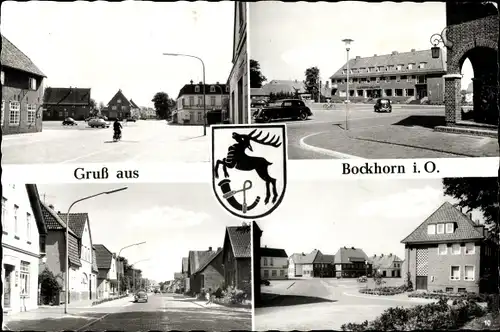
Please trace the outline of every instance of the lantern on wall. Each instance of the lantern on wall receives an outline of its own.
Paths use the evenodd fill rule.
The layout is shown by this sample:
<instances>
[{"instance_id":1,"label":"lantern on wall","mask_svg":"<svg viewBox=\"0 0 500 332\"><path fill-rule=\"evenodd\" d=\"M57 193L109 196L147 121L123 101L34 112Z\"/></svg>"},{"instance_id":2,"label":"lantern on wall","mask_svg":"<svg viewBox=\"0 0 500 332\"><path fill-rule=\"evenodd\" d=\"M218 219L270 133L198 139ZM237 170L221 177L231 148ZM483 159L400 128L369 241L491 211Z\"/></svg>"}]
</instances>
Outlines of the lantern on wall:
<instances>
[{"instance_id":1,"label":"lantern on wall","mask_svg":"<svg viewBox=\"0 0 500 332\"><path fill-rule=\"evenodd\" d=\"M433 59L441 58L440 57L441 49L440 45L447 46L445 47L449 48L453 47L451 42L447 40L446 35L447 27L445 27L442 31L441 33L437 33L433 34L430 38L430 42L433 46L431 48L431 54Z\"/></svg>"}]
</instances>

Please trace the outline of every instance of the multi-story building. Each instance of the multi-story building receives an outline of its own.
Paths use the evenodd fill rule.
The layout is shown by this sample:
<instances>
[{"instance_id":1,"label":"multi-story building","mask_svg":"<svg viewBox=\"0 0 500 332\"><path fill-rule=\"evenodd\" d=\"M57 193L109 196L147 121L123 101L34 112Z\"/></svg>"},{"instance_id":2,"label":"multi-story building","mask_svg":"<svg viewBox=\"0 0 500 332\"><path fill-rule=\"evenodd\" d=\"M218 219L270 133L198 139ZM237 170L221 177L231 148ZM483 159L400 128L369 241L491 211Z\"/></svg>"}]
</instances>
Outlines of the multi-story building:
<instances>
[{"instance_id":1,"label":"multi-story building","mask_svg":"<svg viewBox=\"0 0 500 332\"><path fill-rule=\"evenodd\" d=\"M301 253L295 253L289 257L289 277L305 277L309 278L318 277L334 277L334 255L326 255L315 248L311 253L307 254Z\"/></svg>"},{"instance_id":2,"label":"multi-story building","mask_svg":"<svg viewBox=\"0 0 500 332\"><path fill-rule=\"evenodd\" d=\"M378 256L376 254L369 258L368 260L371 265L374 272L379 272L382 277L393 277L400 278L402 275L403 260L396 255L390 254L388 255L382 254Z\"/></svg>"},{"instance_id":3,"label":"multi-story building","mask_svg":"<svg viewBox=\"0 0 500 332\"><path fill-rule=\"evenodd\" d=\"M284 249L270 248L266 246L260 249L260 256L261 264L260 268L261 274L261 278L266 280L269 279L288 279L288 257Z\"/></svg>"},{"instance_id":4,"label":"multi-story building","mask_svg":"<svg viewBox=\"0 0 500 332\"><path fill-rule=\"evenodd\" d=\"M421 103L427 101L435 103L444 103L444 81L443 76L446 72L445 67L445 61L442 56L433 59L431 50L418 50L413 49L409 52L400 52L394 51L390 54L382 55L374 55L370 57L363 57L357 56L346 63L330 78L332 82L332 99L346 99L347 75L349 73L349 99L353 102L360 102L369 100L373 98L385 97L397 102L408 102Z\"/></svg>"},{"instance_id":5,"label":"multi-story building","mask_svg":"<svg viewBox=\"0 0 500 332\"><path fill-rule=\"evenodd\" d=\"M349 248L344 246L337 251L334 262L335 266L335 273L336 277L349 278L353 278L363 276L367 276L371 275L372 271L372 266L366 254L362 249L353 247Z\"/></svg>"},{"instance_id":6,"label":"multi-story building","mask_svg":"<svg viewBox=\"0 0 500 332\"><path fill-rule=\"evenodd\" d=\"M123 93L120 88L118 91L112 98L108 103L106 108L100 112L110 120L117 120L115 119L121 120L130 117L132 104L130 102Z\"/></svg>"},{"instance_id":7,"label":"multi-story building","mask_svg":"<svg viewBox=\"0 0 500 332\"><path fill-rule=\"evenodd\" d=\"M1 69L2 101L1 116L1 127L2 135L38 132L42 131L43 101L43 86L45 75L31 60L31 59L20 50L6 38L2 34Z\"/></svg>"},{"instance_id":8,"label":"multi-story building","mask_svg":"<svg viewBox=\"0 0 500 332\"><path fill-rule=\"evenodd\" d=\"M489 232L485 225L472 220L472 215L467 215L463 213L449 202L445 202L401 242L405 244L405 269L409 274L415 289L419 290L460 292L464 291L473 292L489 292L495 289L498 281L498 241L490 237Z\"/></svg>"},{"instance_id":9,"label":"multi-story building","mask_svg":"<svg viewBox=\"0 0 500 332\"><path fill-rule=\"evenodd\" d=\"M93 262L93 250L91 233L89 221L87 213L71 213L69 216L69 230L68 249L69 271L69 303L73 303L81 301L93 300L97 298L97 274ZM48 233L46 243L46 248L47 258L44 267L46 267L52 272L63 288L63 292L61 293L60 302L64 302L66 286L64 282L67 270L65 263L66 251L65 233L66 231L66 215L55 211L53 206L41 202L42 210L46 222Z\"/></svg>"},{"instance_id":10,"label":"multi-story building","mask_svg":"<svg viewBox=\"0 0 500 332\"><path fill-rule=\"evenodd\" d=\"M194 273L193 283L191 285L192 291L195 293L200 293L201 290L210 290L215 291L219 288L223 286L224 276L224 271L222 263L222 249L219 247L214 253L206 257L205 259L199 267Z\"/></svg>"},{"instance_id":11,"label":"multi-story building","mask_svg":"<svg viewBox=\"0 0 500 332\"><path fill-rule=\"evenodd\" d=\"M109 297L113 295L117 295L118 278L117 269L117 263L116 254L115 254L108 250L108 248L101 244L96 244L92 247L95 249L98 271L97 290L99 298L104 298Z\"/></svg>"},{"instance_id":12,"label":"multi-story building","mask_svg":"<svg viewBox=\"0 0 500 332\"><path fill-rule=\"evenodd\" d=\"M184 85L179 92L176 103L177 103L177 109L172 116L172 122L180 124L189 124L202 125L205 123L205 119L203 99L203 86L202 82L195 85L191 79L190 84ZM207 113L207 120L209 116L209 112L217 112L222 115L222 110L228 102L229 88L226 84L205 84L205 106Z\"/></svg>"},{"instance_id":13,"label":"multi-story building","mask_svg":"<svg viewBox=\"0 0 500 332\"><path fill-rule=\"evenodd\" d=\"M91 100L91 88L78 88L74 87L64 88L56 88L48 87L45 89L43 105L45 111L44 120L63 120L67 117L71 117L76 120L84 120L93 114L94 110Z\"/></svg>"},{"instance_id":14,"label":"multi-story building","mask_svg":"<svg viewBox=\"0 0 500 332\"><path fill-rule=\"evenodd\" d=\"M228 80L230 97L229 108L229 119L232 124L245 124L249 123L248 87L248 70L247 39L247 35L246 31L247 27L247 2L235 2L234 26L233 35L233 48L232 61L233 65Z\"/></svg>"},{"instance_id":15,"label":"multi-story building","mask_svg":"<svg viewBox=\"0 0 500 332\"><path fill-rule=\"evenodd\" d=\"M26 185L4 184L2 188L2 271L1 277L3 288L1 302L4 314L30 310L37 308L38 304L38 285L39 263L40 259L45 259L45 239L47 231L40 206L38 193L36 185L30 184Z\"/></svg>"}]
</instances>

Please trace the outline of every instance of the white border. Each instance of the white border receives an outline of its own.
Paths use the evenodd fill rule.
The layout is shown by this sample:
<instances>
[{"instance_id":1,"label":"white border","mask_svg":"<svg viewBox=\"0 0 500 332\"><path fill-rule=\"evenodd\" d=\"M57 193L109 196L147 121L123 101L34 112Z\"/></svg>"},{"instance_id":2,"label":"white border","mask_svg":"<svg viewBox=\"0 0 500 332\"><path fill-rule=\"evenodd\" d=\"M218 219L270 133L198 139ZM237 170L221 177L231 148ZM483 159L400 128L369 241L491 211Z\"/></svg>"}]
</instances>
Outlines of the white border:
<instances>
[{"instance_id":1,"label":"white border","mask_svg":"<svg viewBox=\"0 0 500 332\"><path fill-rule=\"evenodd\" d=\"M500 157L482 157L480 158L446 158L424 159L378 159L374 160L362 159L320 160L289 160L287 176L289 184L295 181L317 181L363 179L405 179L459 177L498 177ZM65 183L205 183L212 184L211 162L191 163L179 162L173 163L126 163L57 164L2 165L2 183L34 183L38 184ZM372 166L377 165L382 168L401 166L405 168L406 173L380 174L343 174L344 165L357 168L367 165ZM104 179L76 179L74 173L77 168L100 173L104 167L107 168L108 178ZM120 179L115 176L119 170L139 171L139 178ZM425 163L434 164L439 172L425 173L424 168ZM412 172L414 163L422 170L419 174Z\"/></svg>"}]
</instances>

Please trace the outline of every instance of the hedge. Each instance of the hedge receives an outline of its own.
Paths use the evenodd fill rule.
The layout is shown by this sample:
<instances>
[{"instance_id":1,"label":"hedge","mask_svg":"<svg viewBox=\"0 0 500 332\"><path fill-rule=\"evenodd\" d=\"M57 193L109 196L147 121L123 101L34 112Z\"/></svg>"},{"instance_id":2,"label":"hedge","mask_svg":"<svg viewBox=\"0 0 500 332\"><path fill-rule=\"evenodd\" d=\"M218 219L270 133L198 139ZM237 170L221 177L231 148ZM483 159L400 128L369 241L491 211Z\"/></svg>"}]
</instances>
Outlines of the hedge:
<instances>
[{"instance_id":1,"label":"hedge","mask_svg":"<svg viewBox=\"0 0 500 332\"><path fill-rule=\"evenodd\" d=\"M375 295L382 296L391 296L403 293L408 291L409 290L407 286L405 285L401 285L403 286L393 287L389 287L391 286L377 288L373 289L363 288L359 289L359 292L363 294Z\"/></svg>"},{"instance_id":2,"label":"hedge","mask_svg":"<svg viewBox=\"0 0 500 332\"><path fill-rule=\"evenodd\" d=\"M99 300L92 302L92 306L101 304L107 302L123 298L128 297L128 295L126 294L118 296L107 298Z\"/></svg>"}]
</instances>

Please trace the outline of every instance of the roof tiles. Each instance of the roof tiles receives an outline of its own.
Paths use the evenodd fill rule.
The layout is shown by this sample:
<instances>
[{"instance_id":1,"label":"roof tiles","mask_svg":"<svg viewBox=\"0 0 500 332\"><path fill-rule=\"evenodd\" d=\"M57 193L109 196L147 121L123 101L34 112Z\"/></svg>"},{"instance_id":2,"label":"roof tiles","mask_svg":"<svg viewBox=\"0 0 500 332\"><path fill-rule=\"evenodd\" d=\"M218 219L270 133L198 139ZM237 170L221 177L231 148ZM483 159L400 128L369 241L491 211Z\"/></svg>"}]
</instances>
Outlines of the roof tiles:
<instances>
[{"instance_id":1,"label":"roof tiles","mask_svg":"<svg viewBox=\"0 0 500 332\"><path fill-rule=\"evenodd\" d=\"M269 257L284 258L288 258L288 257L285 250L284 249L261 247L260 250L260 256L263 257Z\"/></svg>"},{"instance_id":2,"label":"roof tiles","mask_svg":"<svg viewBox=\"0 0 500 332\"><path fill-rule=\"evenodd\" d=\"M44 77L46 77L44 73L34 64L32 60L5 37L1 35L2 42L1 53L1 62L2 66L8 67L23 71L29 73Z\"/></svg>"},{"instance_id":3,"label":"roof tiles","mask_svg":"<svg viewBox=\"0 0 500 332\"><path fill-rule=\"evenodd\" d=\"M233 252L235 258L251 258L251 242L250 225L245 226L231 226L226 228L227 233L230 241Z\"/></svg>"},{"instance_id":4,"label":"roof tiles","mask_svg":"<svg viewBox=\"0 0 500 332\"><path fill-rule=\"evenodd\" d=\"M91 88L55 88L49 87L45 89L44 96L44 105L50 106L51 105L80 105L89 106L91 97L90 96L91 92Z\"/></svg>"}]
</instances>

